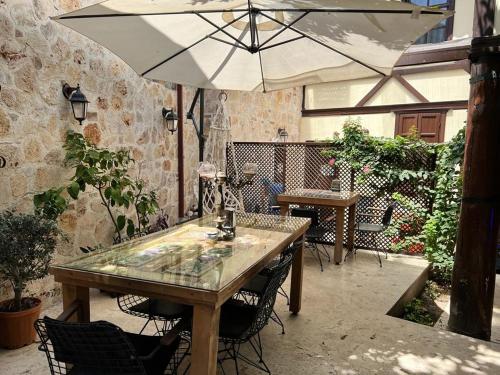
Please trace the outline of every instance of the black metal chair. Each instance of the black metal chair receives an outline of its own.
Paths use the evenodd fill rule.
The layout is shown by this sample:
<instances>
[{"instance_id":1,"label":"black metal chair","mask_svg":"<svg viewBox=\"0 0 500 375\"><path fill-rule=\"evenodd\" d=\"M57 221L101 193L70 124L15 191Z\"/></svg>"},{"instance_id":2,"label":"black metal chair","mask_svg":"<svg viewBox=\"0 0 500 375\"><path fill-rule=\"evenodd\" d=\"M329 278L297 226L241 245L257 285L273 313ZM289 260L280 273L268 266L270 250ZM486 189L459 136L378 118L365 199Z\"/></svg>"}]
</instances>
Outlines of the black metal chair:
<instances>
[{"instance_id":1,"label":"black metal chair","mask_svg":"<svg viewBox=\"0 0 500 375\"><path fill-rule=\"evenodd\" d=\"M290 254L292 258L292 260L296 253L303 245L302 241L294 243L282 252L279 258L274 260L268 265L258 274L254 277L241 288L235 297L243 300L247 303L256 305L262 297L269 277L269 270L276 266L280 262L285 261ZM282 334L285 334L284 324L275 310L274 309L270 318L282 328ZM283 284L286 279L288 274L284 274L279 286L278 293L287 299L287 304L289 304L289 296L283 288Z\"/></svg>"},{"instance_id":2,"label":"black metal chair","mask_svg":"<svg viewBox=\"0 0 500 375\"><path fill-rule=\"evenodd\" d=\"M391 223L392 217L396 204L395 202L391 202L388 207L384 209L374 207L370 207L366 208L371 212L357 213L357 216L368 218L368 220L358 222L355 226L355 230L359 232L363 232L373 236L374 241L372 242L376 244L375 240L375 236L379 234L384 232ZM380 249L377 247L373 248L376 252L380 267L382 267L382 261L380 255ZM345 256L344 260L350 255L356 251L355 248L352 252L348 252ZM387 249L381 249L385 253L385 257L387 260ZM377 214L373 212L380 212ZM383 213L382 215L379 213Z\"/></svg>"},{"instance_id":3,"label":"black metal chair","mask_svg":"<svg viewBox=\"0 0 500 375\"><path fill-rule=\"evenodd\" d=\"M236 374L239 374L238 359L252 366L269 374L271 373L263 358L263 350L260 336L260 332L268 323L273 311L279 287L287 276L291 266L293 258L293 254L288 254L267 271L267 280L261 296L257 304L250 304L238 299L232 299L223 304L221 308L221 314L219 328L219 338L225 348L220 352L224 354L220 361L233 360L235 365ZM240 346L248 342L258 357L258 362L253 361L249 358L241 353Z\"/></svg>"},{"instance_id":4,"label":"black metal chair","mask_svg":"<svg viewBox=\"0 0 500 375\"><path fill-rule=\"evenodd\" d=\"M120 310L128 314L146 319L146 322L138 334L142 334L149 323L153 322L155 326L157 335L161 335L166 333L182 318L192 313L192 307L177 303L159 299L155 299L133 295L128 295L117 296L117 302ZM157 325L159 321L161 326Z\"/></svg>"},{"instance_id":5,"label":"black metal chair","mask_svg":"<svg viewBox=\"0 0 500 375\"><path fill-rule=\"evenodd\" d=\"M35 328L41 340L39 350L45 352L52 375L66 374L71 375L153 375L176 374L177 368L189 349L189 342L180 338L176 332L164 337L140 335L125 332L115 325L105 321L99 321L88 323L76 323L57 320L46 317L35 322Z\"/></svg>"},{"instance_id":6,"label":"black metal chair","mask_svg":"<svg viewBox=\"0 0 500 375\"><path fill-rule=\"evenodd\" d=\"M325 246L320 242L323 236L326 234L327 230L321 227L319 221L319 213L317 209L305 208L292 208L291 211L291 216L308 218L311 219L311 224L309 228L306 233L306 240L308 247L317 258L319 262L322 273L323 271L323 262L321 258L322 253L327 259L330 263L331 258L329 253ZM322 245L322 251L320 248L318 245Z\"/></svg>"}]
</instances>

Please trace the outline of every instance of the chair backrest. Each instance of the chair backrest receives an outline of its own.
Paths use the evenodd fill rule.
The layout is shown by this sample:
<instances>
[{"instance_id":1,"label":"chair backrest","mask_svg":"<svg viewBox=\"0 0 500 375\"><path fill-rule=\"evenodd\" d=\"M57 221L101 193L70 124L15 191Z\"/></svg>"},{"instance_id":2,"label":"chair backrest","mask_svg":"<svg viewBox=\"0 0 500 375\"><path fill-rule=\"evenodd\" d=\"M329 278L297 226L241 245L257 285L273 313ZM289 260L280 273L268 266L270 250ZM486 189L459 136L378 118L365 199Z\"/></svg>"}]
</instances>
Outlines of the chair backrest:
<instances>
[{"instance_id":1,"label":"chair backrest","mask_svg":"<svg viewBox=\"0 0 500 375\"><path fill-rule=\"evenodd\" d=\"M146 375L145 369L142 363L138 358L134 348L123 331L112 323L101 321L86 323L80 323L66 322L46 317L35 322L35 328L41 340L40 350L46 353L50 369L52 374L99 375L121 375L125 374ZM70 365L71 372L67 370L67 365Z\"/></svg>"},{"instance_id":2,"label":"chair backrest","mask_svg":"<svg viewBox=\"0 0 500 375\"><path fill-rule=\"evenodd\" d=\"M281 261L277 263L267 270L268 278L265 287L257 305L257 312L254 320L246 333L246 337L251 337L258 333L263 328L267 325L269 319L273 311L274 306L279 287L281 286L283 281L288 274L292 264L293 254L291 253L284 257Z\"/></svg>"},{"instance_id":3,"label":"chair backrest","mask_svg":"<svg viewBox=\"0 0 500 375\"><path fill-rule=\"evenodd\" d=\"M383 216L382 219L382 225L386 226L390 225L395 207L396 204L393 202L389 204L389 205L385 211Z\"/></svg>"},{"instance_id":4,"label":"chair backrest","mask_svg":"<svg viewBox=\"0 0 500 375\"><path fill-rule=\"evenodd\" d=\"M311 227L314 227L319 225L319 214L317 209L303 208L293 208L291 211L291 216L297 217L310 218L311 220Z\"/></svg>"}]
</instances>

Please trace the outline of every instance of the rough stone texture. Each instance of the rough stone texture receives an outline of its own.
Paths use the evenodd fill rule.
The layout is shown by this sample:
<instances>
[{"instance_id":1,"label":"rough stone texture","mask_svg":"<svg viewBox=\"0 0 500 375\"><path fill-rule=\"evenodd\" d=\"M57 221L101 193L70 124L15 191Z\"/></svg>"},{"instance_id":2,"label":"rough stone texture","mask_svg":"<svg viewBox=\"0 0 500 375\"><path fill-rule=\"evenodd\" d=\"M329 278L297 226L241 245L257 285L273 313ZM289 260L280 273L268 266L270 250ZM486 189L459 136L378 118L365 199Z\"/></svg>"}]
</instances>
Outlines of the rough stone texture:
<instances>
[{"instance_id":1,"label":"rough stone texture","mask_svg":"<svg viewBox=\"0 0 500 375\"><path fill-rule=\"evenodd\" d=\"M178 209L177 134L172 135L166 130L161 117L161 107L176 108L175 85L149 81L141 78L116 56L90 40L50 20L49 17L95 3L101 0L0 0L0 154L7 159L7 167L0 170L0 210L13 209L23 212L32 212L32 194L66 184L73 171L64 167L64 137L68 128L80 132L100 147L130 149L137 161L133 170L147 182L147 189L155 189L158 193L160 207L170 218L170 224L176 223ZM267 94L229 92L228 108L233 123L235 140L269 141L275 136L278 127L287 127L291 140L295 140L300 113L300 89ZM86 191L60 220L69 240L59 245L56 259L64 260L79 254L79 247L111 243L112 226L95 192ZM197 203L198 140L191 122L186 121L184 138L185 158L185 210ZM88 118L81 127L73 117L70 105L61 92L63 81L75 87L78 82L89 101ZM50 277L29 287L34 294L53 295L54 283ZM206 112L208 116L214 110L217 91L206 93ZM194 94L194 88L184 87L184 114L190 105ZM10 291L0 288L0 301Z\"/></svg>"},{"instance_id":2,"label":"rough stone texture","mask_svg":"<svg viewBox=\"0 0 500 375\"><path fill-rule=\"evenodd\" d=\"M275 308L285 325L286 334L282 335L277 325L271 322L264 328L261 334L265 361L274 375L368 375L372 374L387 375L457 375L462 374L495 375L500 373L500 345L458 335L436 327L428 327L386 315L386 313L423 270L426 264L418 259L401 256L390 256L381 269L373 255L360 250L355 258L350 258L346 264L339 267L327 262L324 272L320 272L318 263L308 251L305 258L302 310L297 316L289 314L285 299L279 296ZM45 355L37 350L37 344L14 351L0 351L0 372L11 375L44 375L49 374ZM139 332L145 320L127 315L120 311L115 300L93 290L91 296L91 320L103 319L110 321L131 332ZM241 362L240 375L258 375L263 373ZM44 312L49 316L56 317L63 309L59 303ZM227 360L224 364L225 374L235 374L234 365ZM254 359L247 343L242 346L243 352ZM500 308L500 298L495 298L495 309ZM154 325L150 324L146 333L152 334ZM284 289L289 290L287 282ZM498 322L494 329L499 329Z\"/></svg>"},{"instance_id":3,"label":"rough stone texture","mask_svg":"<svg viewBox=\"0 0 500 375\"><path fill-rule=\"evenodd\" d=\"M226 107L230 117L234 141L253 141L262 142L271 141L277 138L278 128L285 128L289 134L288 141L298 141L299 135L299 127L301 115L302 95L302 88L293 88L285 90L266 93L230 91L227 92L227 97ZM207 109L208 114L214 113L218 101L219 91L209 90L207 93L208 102ZM209 127L210 120L207 124Z\"/></svg>"}]
</instances>

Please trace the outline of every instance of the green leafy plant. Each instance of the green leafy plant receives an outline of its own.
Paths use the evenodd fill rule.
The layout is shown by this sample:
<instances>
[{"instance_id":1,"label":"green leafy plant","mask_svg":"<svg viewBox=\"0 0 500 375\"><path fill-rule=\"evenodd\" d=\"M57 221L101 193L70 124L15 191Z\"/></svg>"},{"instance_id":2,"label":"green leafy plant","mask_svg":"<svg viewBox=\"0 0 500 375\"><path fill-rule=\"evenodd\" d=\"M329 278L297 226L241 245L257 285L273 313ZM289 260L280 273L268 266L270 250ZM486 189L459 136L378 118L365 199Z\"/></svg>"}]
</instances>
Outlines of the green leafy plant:
<instances>
[{"instance_id":1,"label":"green leafy plant","mask_svg":"<svg viewBox=\"0 0 500 375\"><path fill-rule=\"evenodd\" d=\"M89 186L98 192L102 204L105 208L114 226L114 243L122 242L124 229L128 237L149 231L149 215L154 214L158 208L155 192L144 193L144 182L139 179L133 179L129 174L129 169L134 162L128 150L111 151L99 148L84 138L82 134L70 131L66 135L64 147L66 151L65 163L74 169L74 174L69 185L65 188L52 189L35 196L34 201L37 211L49 218L55 218L68 206L61 194L65 189L72 199L78 199L80 193L85 191ZM136 215L127 216L126 211L133 206Z\"/></svg>"},{"instance_id":2,"label":"green leafy plant","mask_svg":"<svg viewBox=\"0 0 500 375\"><path fill-rule=\"evenodd\" d=\"M393 138L379 138L370 136L367 130L362 127L360 119L349 119L343 124L343 137L335 137L331 140L332 148L324 153L325 156L335 158L337 163L349 165L354 172L360 172L358 176L358 183L367 183L380 195L391 194L404 184L409 185L416 191L431 194L430 187L435 175L424 162L415 162L410 159L418 155L423 161L436 153L436 145L426 143L415 136L405 137L397 136ZM368 179L369 176L379 177L374 179Z\"/></svg>"},{"instance_id":3,"label":"green leafy plant","mask_svg":"<svg viewBox=\"0 0 500 375\"><path fill-rule=\"evenodd\" d=\"M0 277L12 285L15 297L9 306L2 306L8 311L20 311L29 307L28 302L23 299L22 295L24 290L29 282L47 276L49 265L56 247L57 238L60 233L55 222L36 215L19 214L8 211L0 214Z\"/></svg>"},{"instance_id":4,"label":"green leafy plant","mask_svg":"<svg viewBox=\"0 0 500 375\"><path fill-rule=\"evenodd\" d=\"M424 305L423 301L419 298L415 298L407 303L404 307L404 311L403 318L406 320L425 325L432 326L434 325L434 320L432 316Z\"/></svg>"},{"instance_id":5,"label":"green leafy plant","mask_svg":"<svg viewBox=\"0 0 500 375\"><path fill-rule=\"evenodd\" d=\"M465 129L462 129L448 144L442 145L439 151L436 166L436 173L437 177L435 189L433 210L424 227L425 243L425 256L432 265L434 277L445 283L450 283L454 260L454 255L462 193L462 181L461 168L463 161L465 146Z\"/></svg>"},{"instance_id":6,"label":"green leafy plant","mask_svg":"<svg viewBox=\"0 0 500 375\"><path fill-rule=\"evenodd\" d=\"M42 193L38 194L34 196L35 213L46 218L50 220L56 220L66 209L68 205L67 200L61 196L62 192L64 191L64 187L56 189L50 189Z\"/></svg>"}]
</instances>

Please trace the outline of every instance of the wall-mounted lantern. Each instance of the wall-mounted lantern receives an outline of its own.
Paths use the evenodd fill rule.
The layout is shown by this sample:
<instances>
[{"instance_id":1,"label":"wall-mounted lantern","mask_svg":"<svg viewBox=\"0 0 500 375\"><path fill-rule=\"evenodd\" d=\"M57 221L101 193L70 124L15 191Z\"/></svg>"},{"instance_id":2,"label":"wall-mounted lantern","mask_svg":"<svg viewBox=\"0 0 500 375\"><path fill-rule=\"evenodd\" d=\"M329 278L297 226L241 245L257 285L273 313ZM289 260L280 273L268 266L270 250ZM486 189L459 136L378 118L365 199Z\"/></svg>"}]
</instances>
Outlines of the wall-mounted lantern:
<instances>
[{"instance_id":1,"label":"wall-mounted lantern","mask_svg":"<svg viewBox=\"0 0 500 375\"><path fill-rule=\"evenodd\" d=\"M285 128L279 128L278 131L278 136L281 142L286 142L288 137L288 134Z\"/></svg>"},{"instance_id":2,"label":"wall-mounted lantern","mask_svg":"<svg viewBox=\"0 0 500 375\"><path fill-rule=\"evenodd\" d=\"M178 122L178 116L174 111L173 109L162 108L162 114L163 120L166 125L168 132L169 130L172 134L177 130Z\"/></svg>"},{"instance_id":3,"label":"wall-mounted lantern","mask_svg":"<svg viewBox=\"0 0 500 375\"><path fill-rule=\"evenodd\" d=\"M73 113L76 120L82 125L82 121L86 120L87 114L88 102L84 94L80 90L79 83L76 88L70 86L66 83L64 83L62 90L65 97L67 99L70 101Z\"/></svg>"}]
</instances>

